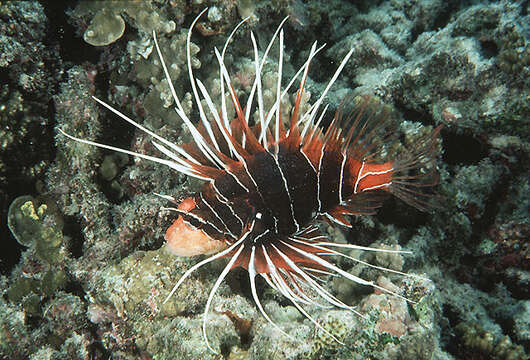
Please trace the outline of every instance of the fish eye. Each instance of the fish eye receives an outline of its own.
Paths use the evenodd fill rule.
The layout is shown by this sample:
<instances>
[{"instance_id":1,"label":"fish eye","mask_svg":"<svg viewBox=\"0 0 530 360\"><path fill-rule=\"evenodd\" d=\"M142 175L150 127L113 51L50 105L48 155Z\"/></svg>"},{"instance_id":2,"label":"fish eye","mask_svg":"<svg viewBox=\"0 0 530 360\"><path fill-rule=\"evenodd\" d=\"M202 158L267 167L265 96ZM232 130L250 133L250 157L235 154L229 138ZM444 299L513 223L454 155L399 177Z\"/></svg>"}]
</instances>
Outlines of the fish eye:
<instances>
[{"instance_id":1,"label":"fish eye","mask_svg":"<svg viewBox=\"0 0 530 360\"><path fill-rule=\"evenodd\" d=\"M257 212L255 216L256 219L261 219L262 217L262 213L261 212Z\"/></svg>"}]
</instances>

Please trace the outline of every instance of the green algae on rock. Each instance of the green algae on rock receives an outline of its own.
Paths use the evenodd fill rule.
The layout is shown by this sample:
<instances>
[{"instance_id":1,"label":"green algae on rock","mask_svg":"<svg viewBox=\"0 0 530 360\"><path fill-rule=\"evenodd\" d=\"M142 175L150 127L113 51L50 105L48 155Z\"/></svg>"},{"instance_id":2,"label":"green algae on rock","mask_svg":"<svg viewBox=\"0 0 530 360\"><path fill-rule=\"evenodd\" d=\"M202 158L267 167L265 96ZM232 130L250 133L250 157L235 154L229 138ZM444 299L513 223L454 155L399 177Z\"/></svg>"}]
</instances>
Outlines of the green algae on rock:
<instances>
[{"instance_id":1,"label":"green algae on rock","mask_svg":"<svg viewBox=\"0 0 530 360\"><path fill-rule=\"evenodd\" d=\"M9 207L7 222L9 228L13 236L17 241L20 244L27 247L33 243L35 234L38 230L38 227L35 223L33 218L27 219L27 215L22 210L22 206L26 204L26 209L28 209L29 205L34 199L30 196L21 196L12 201Z\"/></svg>"},{"instance_id":2,"label":"green algae on rock","mask_svg":"<svg viewBox=\"0 0 530 360\"><path fill-rule=\"evenodd\" d=\"M10 206L8 217L8 225L13 235L21 245L32 247L40 259L50 264L59 264L65 257L65 250L63 244L62 223L62 219L55 213L50 212L47 204L42 204L37 207L34 199L28 196L23 196L14 200Z\"/></svg>"}]
</instances>

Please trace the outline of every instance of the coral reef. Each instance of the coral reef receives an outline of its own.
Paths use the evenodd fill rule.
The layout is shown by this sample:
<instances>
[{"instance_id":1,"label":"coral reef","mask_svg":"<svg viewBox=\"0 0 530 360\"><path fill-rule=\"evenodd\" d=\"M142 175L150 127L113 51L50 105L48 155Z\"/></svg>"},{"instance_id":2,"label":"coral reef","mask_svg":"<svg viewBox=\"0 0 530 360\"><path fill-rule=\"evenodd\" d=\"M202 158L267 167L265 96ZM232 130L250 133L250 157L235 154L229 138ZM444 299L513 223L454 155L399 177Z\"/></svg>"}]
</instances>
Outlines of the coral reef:
<instances>
[{"instance_id":1,"label":"coral reef","mask_svg":"<svg viewBox=\"0 0 530 360\"><path fill-rule=\"evenodd\" d=\"M0 258L0 357L12 359L174 359L177 353L181 359L528 359L530 351L529 235L530 97L529 3L524 1L449 2L440 0L347 1L312 1L126 0L80 2L71 8L31 1L0 3L0 72L6 80L0 87L0 213L9 249ZM208 341L221 355L210 353L202 339L203 310L210 290L225 264L212 263L192 275L167 302L163 302L180 276L199 260L175 258L164 250L163 234L174 218L154 192L182 198L201 185L165 167L67 140L57 130L138 152L157 154L150 138L98 106L91 98L93 94L176 144L188 143L190 135L173 109L174 103L155 51L151 32L155 31L180 100L187 113L192 107L185 52L187 29L194 16L209 6L191 38L192 67L216 102L220 101L218 67L213 48L221 49L228 34L242 17L250 17L230 44L225 59L236 92L245 101L255 76L250 30L263 48L286 15L283 77L288 78L304 63L313 41L329 44L311 65L304 102L319 95L346 53L354 48L353 56L326 99L333 111L347 93L376 95L392 107L400 123L397 132L404 144L413 143L434 126L442 124L439 207L431 213L421 213L396 201L388 201L377 216L353 218L353 229L346 231L321 225L333 241L387 249L410 250L410 255L347 250L343 253L361 261L338 257L340 267L403 297L355 284L342 278L327 278L324 287L361 313L315 307L307 309L325 332L303 316L295 307L260 280L256 285L266 313L293 338L285 337L260 314L252 299L246 271L232 271L218 290L206 322ZM275 100L278 47L274 44L262 74L266 104ZM294 100L295 87L282 105L283 119L287 119ZM365 263L411 274L384 272Z\"/></svg>"},{"instance_id":2,"label":"coral reef","mask_svg":"<svg viewBox=\"0 0 530 360\"><path fill-rule=\"evenodd\" d=\"M2 299L0 303L2 330L0 337L0 354L11 359L36 358L88 358L92 352L88 347L94 340L87 327L86 306L80 296L72 291L64 291L73 286L67 264L70 260L67 248L67 242L63 234L63 220L56 211L53 203L40 203L29 196L23 196L14 200L9 210L10 228L17 240L29 249L24 252L18 265L14 268L9 280L2 278Z\"/></svg>"},{"instance_id":3,"label":"coral reef","mask_svg":"<svg viewBox=\"0 0 530 360\"><path fill-rule=\"evenodd\" d=\"M0 6L0 75L2 79L0 86L0 158L0 219L0 231L7 236L6 219L8 207L12 200L19 196L35 192L42 188L44 173L55 156L53 146L53 112L51 101L55 87L63 71L58 49L54 46L53 41L47 38L46 19L42 5L37 2L24 2L19 4L12 2L3 2ZM1 273L8 274L9 268L15 264L20 255L20 248L8 247L6 255L5 263L0 262Z\"/></svg>"}]
</instances>

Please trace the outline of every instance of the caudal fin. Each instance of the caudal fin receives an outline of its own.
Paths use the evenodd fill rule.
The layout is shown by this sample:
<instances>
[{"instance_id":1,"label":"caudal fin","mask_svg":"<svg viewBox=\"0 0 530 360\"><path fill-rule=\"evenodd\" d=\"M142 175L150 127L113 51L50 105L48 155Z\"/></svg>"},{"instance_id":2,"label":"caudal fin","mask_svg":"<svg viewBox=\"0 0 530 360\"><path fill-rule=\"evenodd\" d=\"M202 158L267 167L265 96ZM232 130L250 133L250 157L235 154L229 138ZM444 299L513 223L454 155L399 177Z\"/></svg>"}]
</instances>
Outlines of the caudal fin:
<instances>
[{"instance_id":1,"label":"caudal fin","mask_svg":"<svg viewBox=\"0 0 530 360\"><path fill-rule=\"evenodd\" d=\"M410 205L422 211L428 211L438 206L436 199L438 196L434 189L439 182L439 175L437 170L436 161L438 153L438 138L443 125L440 125L429 134L425 135L415 143L413 148L404 151L400 153L394 162L394 170L392 178L392 183L389 189L390 192Z\"/></svg>"}]
</instances>

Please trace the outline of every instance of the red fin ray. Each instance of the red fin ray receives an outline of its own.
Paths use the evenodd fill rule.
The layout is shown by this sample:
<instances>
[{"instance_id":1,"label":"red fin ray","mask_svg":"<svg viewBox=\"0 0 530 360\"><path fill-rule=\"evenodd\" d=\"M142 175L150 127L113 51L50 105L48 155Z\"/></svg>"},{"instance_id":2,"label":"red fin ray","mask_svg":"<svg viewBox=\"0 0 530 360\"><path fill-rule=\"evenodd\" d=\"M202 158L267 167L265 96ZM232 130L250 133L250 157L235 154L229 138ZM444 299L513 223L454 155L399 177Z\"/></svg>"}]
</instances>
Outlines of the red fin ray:
<instances>
[{"instance_id":1,"label":"red fin ray","mask_svg":"<svg viewBox=\"0 0 530 360\"><path fill-rule=\"evenodd\" d=\"M241 127L242 130L246 137L246 144L245 148L249 150L252 153L265 150L261 144L259 143L258 139L254 133L250 128L247 119L246 119L242 108L231 84L230 84L232 96L237 115L236 119Z\"/></svg>"},{"instance_id":2,"label":"red fin ray","mask_svg":"<svg viewBox=\"0 0 530 360\"><path fill-rule=\"evenodd\" d=\"M307 77L307 72L310 65L310 62L308 62L302 79L299 86L296 99L294 108L292 112L290 125L289 136L290 138L294 129L297 128L298 121L300 116L300 108L301 102L303 95L306 81Z\"/></svg>"}]
</instances>

